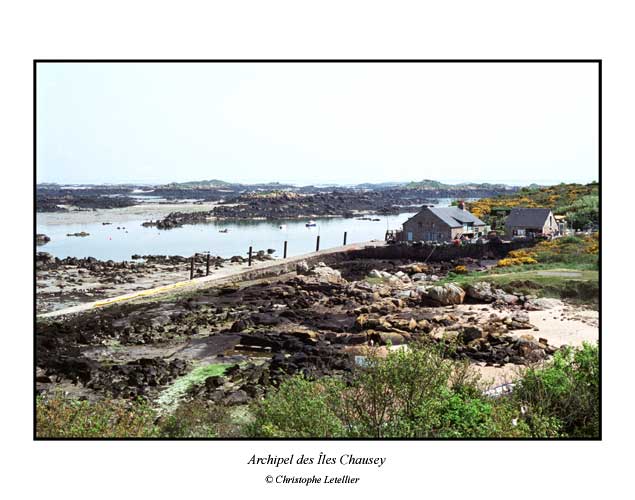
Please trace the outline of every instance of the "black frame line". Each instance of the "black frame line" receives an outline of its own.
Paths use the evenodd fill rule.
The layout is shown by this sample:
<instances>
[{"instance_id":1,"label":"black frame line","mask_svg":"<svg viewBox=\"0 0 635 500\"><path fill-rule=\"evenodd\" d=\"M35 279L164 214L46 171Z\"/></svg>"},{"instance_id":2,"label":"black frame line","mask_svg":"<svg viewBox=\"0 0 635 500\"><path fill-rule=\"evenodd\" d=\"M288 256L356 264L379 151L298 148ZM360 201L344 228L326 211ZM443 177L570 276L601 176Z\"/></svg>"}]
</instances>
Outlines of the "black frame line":
<instances>
[{"instance_id":1,"label":"black frame line","mask_svg":"<svg viewBox=\"0 0 635 500\"><path fill-rule=\"evenodd\" d=\"M73 437L61 438L46 438L37 436L36 421L36 369L37 363L36 340L37 315L36 298L37 291L36 282L36 260L37 246L35 240L37 229L36 195L37 189L37 64L72 64L87 63L91 64L168 63L334 63L399 63L403 64L414 63L497 63L550 63L597 64L598 68L598 179L600 232L602 227L602 59L376 59L72 59L33 59L33 241L33 411L33 441L40 441L226 441L344 441L348 442L367 441L512 441L520 442L557 441L602 441L602 276L602 239L600 235L598 259L599 283L598 312L598 334L600 385L600 433L598 438L417 438L249 438L245 437L193 438L116 438L102 437L80 438Z\"/></svg>"}]
</instances>

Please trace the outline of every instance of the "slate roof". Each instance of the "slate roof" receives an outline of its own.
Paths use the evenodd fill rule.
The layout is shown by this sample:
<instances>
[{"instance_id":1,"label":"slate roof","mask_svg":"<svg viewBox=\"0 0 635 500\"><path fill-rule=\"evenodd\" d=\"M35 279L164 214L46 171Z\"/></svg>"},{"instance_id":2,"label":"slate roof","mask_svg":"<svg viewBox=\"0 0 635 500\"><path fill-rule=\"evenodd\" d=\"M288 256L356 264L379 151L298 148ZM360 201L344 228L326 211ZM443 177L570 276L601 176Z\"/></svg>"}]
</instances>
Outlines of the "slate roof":
<instances>
[{"instance_id":1,"label":"slate roof","mask_svg":"<svg viewBox=\"0 0 635 500\"><path fill-rule=\"evenodd\" d=\"M525 227L534 228L543 227L551 211L549 208L513 208L505 223L507 226L514 227Z\"/></svg>"},{"instance_id":2,"label":"slate roof","mask_svg":"<svg viewBox=\"0 0 635 500\"><path fill-rule=\"evenodd\" d=\"M461 227L466 223L472 223L477 226L482 225L484 227L485 223L472 214L468 210L463 210L457 207L429 207L422 210L428 210L441 219L445 223L452 228ZM418 214L409 219L404 224L417 217Z\"/></svg>"},{"instance_id":3,"label":"slate roof","mask_svg":"<svg viewBox=\"0 0 635 500\"><path fill-rule=\"evenodd\" d=\"M461 227L465 223L472 223L475 225L484 225L486 224L467 210L463 210L457 207L434 207L429 209L434 214L451 227Z\"/></svg>"}]
</instances>

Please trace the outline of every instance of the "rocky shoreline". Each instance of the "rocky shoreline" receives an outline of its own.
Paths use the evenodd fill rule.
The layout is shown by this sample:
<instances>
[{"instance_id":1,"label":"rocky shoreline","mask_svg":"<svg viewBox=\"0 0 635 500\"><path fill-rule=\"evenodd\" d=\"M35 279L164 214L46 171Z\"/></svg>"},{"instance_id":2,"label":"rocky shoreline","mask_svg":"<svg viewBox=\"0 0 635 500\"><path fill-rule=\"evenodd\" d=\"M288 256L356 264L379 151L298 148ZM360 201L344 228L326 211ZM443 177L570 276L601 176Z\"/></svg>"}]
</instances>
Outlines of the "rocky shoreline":
<instances>
[{"instance_id":1,"label":"rocky shoreline","mask_svg":"<svg viewBox=\"0 0 635 500\"><path fill-rule=\"evenodd\" d=\"M36 283L36 309L38 314L135 291L189 279L190 274L191 258L177 255L133 255L130 261L104 261L91 257L83 258L69 257L61 259L46 252L37 252L35 257ZM230 258L223 258L219 256L209 256L210 272L227 266L242 265L248 258L236 255ZM203 276L206 272L207 256L198 254L195 258L195 277ZM273 259L269 251L260 250L253 253L252 260L262 261Z\"/></svg>"},{"instance_id":2,"label":"rocky shoreline","mask_svg":"<svg viewBox=\"0 0 635 500\"><path fill-rule=\"evenodd\" d=\"M217 287L151 301L114 305L75 316L37 321L37 392L47 394L59 387L82 397L143 397L157 402L174 381L197 367L216 364L227 367L223 375L206 378L201 384L193 384L183 397L228 405L242 405L258 398L287 377L300 373L312 378L334 375L346 378L371 350L379 354L422 340L446 344L448 356L470 360L473 364L494 368L529 365L549 358L559 347L540 334L541 325L533 324L529 315L553 307L548 300L494 288L487 282L464 287L436 283L458 264L475 269L482 265L472 258L429 264L408 260L374 261L343 261L331 267L321 264L311 266L301 261L294 273L270 280ZM58 260L40 257L42 271L70 266L88 270L101 280L121 272L150 272L153 266L171 266L181 270L186 262L181 257L145 256L143 264L97 262L93 259ZM215 260L214 266L227 263Z\"/></svg>"},{"instance_id":3,"label":"rocky shoreline","mask_svg":"<svg viewBox=\"0 0 635 500\"><path fill-rule=\"evenodd\" d=\"M143 222L144 227L156 227L161 230L177 228L184 225L205 223L211 220L263 220L306 219L322 217L341 217L352 218L364 214L379 214L386 215L419 210L422 204L433 204L439 200L426 197L417 197L409 200L407 205L394 205L390 197L378 192L366 193L324 193L301 195L294 193L283 192L266 195L249 194L221 202L211 210L188 212L172 212L162 219Z\"/></svg>"}]
</instances>

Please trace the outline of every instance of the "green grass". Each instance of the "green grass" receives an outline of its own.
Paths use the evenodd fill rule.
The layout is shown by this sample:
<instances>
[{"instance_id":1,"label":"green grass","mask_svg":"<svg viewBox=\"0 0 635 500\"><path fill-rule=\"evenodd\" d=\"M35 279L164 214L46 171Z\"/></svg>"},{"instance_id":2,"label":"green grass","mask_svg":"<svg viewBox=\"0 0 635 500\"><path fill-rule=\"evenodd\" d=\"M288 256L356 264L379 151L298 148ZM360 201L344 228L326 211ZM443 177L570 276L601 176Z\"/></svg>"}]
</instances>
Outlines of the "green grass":
<instances>
[{"instance_id":1,"label":"green grass","mask_svg":"<svg viewBox=\"0 0 635 500\"><path fill-rule=\"evenodd\" d=\"M187 374L177 379L160 394L156 401L159 407L160 414L167 414L172 412L177 408L180 401L187 392L192 388L205 382L208 377L223 375L230 365L228 364L210 364L208 365L198 366Z\"/></svg>"},{"instance_id":2,"label":"green grass","mask_svg":"<svg viewBox=\"0 0 635 500\"><path fill-rule=\"evenodd\" d=\"M599 239L597 235L590 237L582 237L574 236L561 238L548 242L541 243L524 251L537 260L537 264L529 264L501 267L493 267L483 271L476 271L465 274L450 273L438 282L442 284L452 282L464 287L477 281L488 281L510 292L565 299L586 304L597 305L599 298L599 282L598 249ZM558 276L550 275L545 272L560 272L569 274Z\"/></svg>"},{"instance_id":3,"label":"green grass","mask_svg":"<svg viewBox=\"0 0 635 500\"><path fill-rule=\"evenodd\" d=\"M495 284L511 293L533 294L538 296L565 299L575 302L595 306L599 299L599 271L587 268L587 264L574 265L552 264L525 266L515 266L503 268L496 268L486 271L463 274L450 274L438 283L454 283L463 287L476 282L485 281ZM559 272L572 273L568 276L556 276L542 274L545 272Z\"/></svg>"},{"instance_id":4,"label":"green grass","mask_svg":"<svg viewBox=\"0 0 635 500\"><path fill-rule=\"evenodd\" d=\"M488 281L501 284L507 284L514 281L528 279L536 280L537 282L547 284L564 280L569 281L597 281L599 273L597 270L593 270L585 269L584 266L567 266L553 265L514 266L503 268L493 268L487 271L473 272L466 274L458 274L450 273L445 277L438 281L439 284L454 283L461 285L468 284L480 281ZM562 272L571 273L572 276L561 276L563 277L544 275L545 272Z\"/></svg>"}]
</instances>

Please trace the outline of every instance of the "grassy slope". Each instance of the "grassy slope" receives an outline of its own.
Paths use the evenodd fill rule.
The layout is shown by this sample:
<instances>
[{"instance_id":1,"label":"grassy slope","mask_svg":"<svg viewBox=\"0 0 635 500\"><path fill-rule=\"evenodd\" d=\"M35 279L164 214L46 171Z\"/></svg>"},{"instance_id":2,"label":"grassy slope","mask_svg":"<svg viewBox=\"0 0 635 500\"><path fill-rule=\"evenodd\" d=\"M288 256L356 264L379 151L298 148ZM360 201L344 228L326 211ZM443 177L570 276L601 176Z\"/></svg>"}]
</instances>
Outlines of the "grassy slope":
<instances>
[{"instance_id":1,"label":"grassy slope","mask_svg":"<svg viewBox=\"0 0 635 500\"><path fill-rule=\"evenodd\" d=\"M466 285L479 281L488 281L497 284L510 291L549 297L564 298L588 304L597 304L599 297L599 281L598 256L599 235L588 237L569 237L542 243L529 250L538 263L500 267L494 267L485 271L480 271L463 274L451 273L439 283L453 282L461 285Z\"/></svg>"},{"instance_id":2,"label":"grassy slope","mask_svg":"<svg viewBox=\"0 0 635 500\"><path fill-rule=\"evenodd\" d=\"M464 275L453 275L445 278L441 282L452 282L464 286L479 281L487 281L496 284L507 291L546 297L561 298L589 305L596 305L599 295L599 271L579 269L574 266L537 266L533 269L528 269L508 268L503 272L477 272ZM559 273L563 275L544 273Z\"/></svg>"},{"instance_id":3,"label":"grassy slope","mask_svg":"<svg viewBox=\"0 0 635 500\"><path fill-rule=\"evenodd\" d=\"M581 228L590 223L597 225L599 221L599 183L591 183L586 185L576 184L563 184L539 188L524 188L516 193L497 196L492 198L484 198L467 204L470 211L489 224L495 222L499 225L504 224L504 218L490 216L492 209L520 207L541 208L551 208L555 215L566 215L572 226Z\"/></svg>"}]
</instances>

